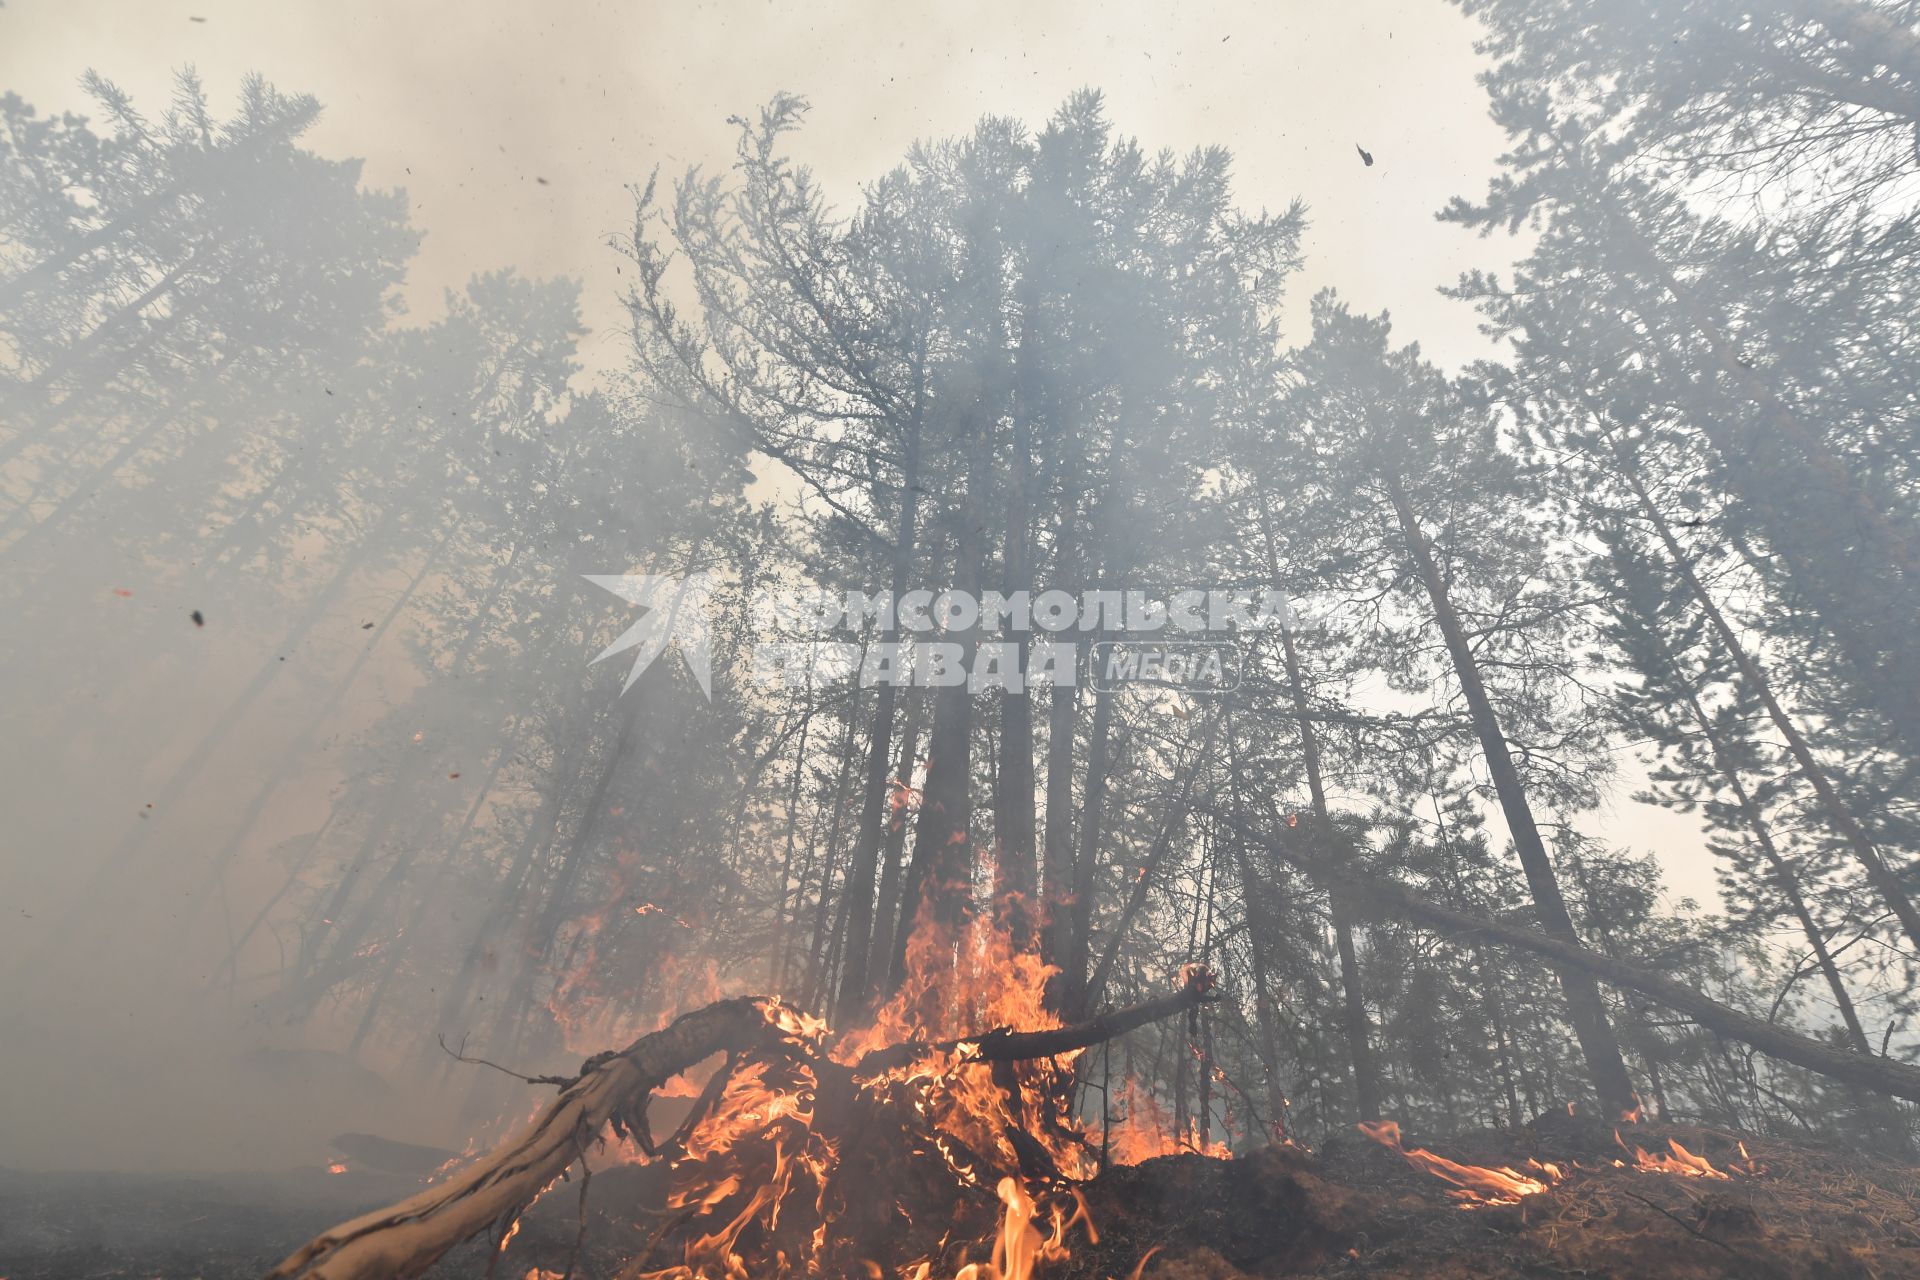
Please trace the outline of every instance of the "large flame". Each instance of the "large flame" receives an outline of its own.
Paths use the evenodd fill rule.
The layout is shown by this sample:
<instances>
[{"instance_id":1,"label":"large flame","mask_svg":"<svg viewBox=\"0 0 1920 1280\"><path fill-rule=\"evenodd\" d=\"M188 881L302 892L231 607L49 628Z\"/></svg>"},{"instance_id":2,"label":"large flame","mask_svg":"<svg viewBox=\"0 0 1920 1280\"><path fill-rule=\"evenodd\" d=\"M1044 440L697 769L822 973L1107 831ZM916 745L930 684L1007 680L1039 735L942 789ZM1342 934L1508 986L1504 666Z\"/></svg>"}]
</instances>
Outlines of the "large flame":
<instances>
[{"instance_id":1,"label":"large flame","mask_svg":"<svg viewBox=\"0 0 1920 1280\"><path fill-rule=\"evenodd\" d=\"M620 1280L735 1280L771 1275L886 1274L849 1239L829 1239L829 1226L873 1190L864 1165L848 1164L844 1187L835 1180L856 1140L837 1119L816 1129L824 1061L855 1068L870 1051L913 1046L909 1058L892 1051L883 1066L852 1074L863 1114L897 1120L915 1136L893 1146L916 1153L930 1184L896 1193L894 1228L920 1214L938 1223L991 1190L1000 1203L1000 1224L983 1261L952 1260L953 1237L901 1273L901 1280L1034 1280L1048 1264L1068 1258L1071 1232L1098 1239L1073 1182L1096 1174L1104 1151L1075 1115L1081 1051L1019 1062L985 1062L965 1040L999 1029L1046 1031L1063 1025L1046 1000L1057 970L1016 939L1013 921L1031 918L1027 903L1009 897L995 909L943 927L924 905L910 938L905 978L868 1024L834 1039L822 1020L775 1000L759 1006L785 1051L712 1060L653 1089L651 1097L691 1104L681 1130L663 1144L623 1129L600 1158L617 1163L668 1160L674 1176L662 1219L641 1225L645 1242ZM670 944L684 924L635 892L639 870L622 858L616 867L609 906L569 923L565 970L556 972L546 1004L570 1049L581 1051L661 1027L686 1004L705 1004L726 995L709 965L674 957ZM1148 1091L1127 1080L1113 1083L1125 1105L1106 1157L1125 1163L1182 1150L1227 1156L1227 1144L1175 1131ZM605 976L626 969L628 951L646 954L663 987L685 997L655 1016L637 1017L628 992ZM920 794L904 784L891 797L895 821L918 804ZM1211 985L1212 975L1197 969L1181 981ZM1194 1048L1200 1071L1218 1071ZM906 1203L931 1192L933 1204Z\"/></svg>"},{"instance_id":2,"label":"large flame","mask_svg":"<svg viewBox=\"0 0 1920 1280\"><path fill-rule=\"evenodd\" d=\"M1046 990L1058 970L1014 943L1006 911L974 917L956 929L939 929L923 909L909 942L905 979L867 1027L845 1035L833 1049L833 1059L850 1066L871 1050L904 1043L925 1043L928 1051L909 1066L890 1070L868 1082L869 1087L901 1091L916 1111L952 1143L939 1147L962 1181L979 1182L980 1174L957 1155L970 1152L1004 1171L1022 1169L1022 1153L1014 1148L1014 1130L1033 1139L1061 1174L1085 1178L1097 1171L1097 1152L1069 1116L1076 1085L1072 1054L993 1068L968 1059L964 1050L942 1047L942 1041L995 1028L1054 1029L1063 1023L1046 1004Z\"/></svg>"},{"instance_id":3,"label":"large flame","mask_svg":"<svg viewBox=\"0 0 1920 1280\"><path fill-rule=\"evenodd\" d=\"M906 979L867 1026L832 1041L822 1020L773 1000L762 1011L793 1053L728 1063L714 1097L690 1080L667 1082L654 1096L695 1097L688 1129L664 1150L676 1174L664 1223L646 1252L675 1227L686 1226L679 1261L661 1270L631 1270L634 1280L744 1280L750 1274L882 1274L875 1263L835 1253L827 1227L848 1191L833 1192L844 1143L815 1128L820 1082L813 1064L825 1059L853 1068L871 1051L905 1044L917 1047L912 1060L853 1078L877 1114L910 1117L948 1173L955 1198L993 1187L1003 1210L987 1261L959 1260L953 1280L1033 1280L1045 1264L1069 1257L1068 1236L1076 1227L1097 1238L1078 1192L1049 1189L1057 1180L1087 1177L1098 1170L1098 1148L1071 1116L1076 1089L1074 1054L1017 1063L984 1063L956 1041L996 1028L1053 1029L1061 1025L1044 1000L1055 970L1015 944L1004 913L941 931L923 917L910 945ZM932 1280L936 1263L929 1257L905 1271L906 1280Z\"/></svg>"}]
</instances>

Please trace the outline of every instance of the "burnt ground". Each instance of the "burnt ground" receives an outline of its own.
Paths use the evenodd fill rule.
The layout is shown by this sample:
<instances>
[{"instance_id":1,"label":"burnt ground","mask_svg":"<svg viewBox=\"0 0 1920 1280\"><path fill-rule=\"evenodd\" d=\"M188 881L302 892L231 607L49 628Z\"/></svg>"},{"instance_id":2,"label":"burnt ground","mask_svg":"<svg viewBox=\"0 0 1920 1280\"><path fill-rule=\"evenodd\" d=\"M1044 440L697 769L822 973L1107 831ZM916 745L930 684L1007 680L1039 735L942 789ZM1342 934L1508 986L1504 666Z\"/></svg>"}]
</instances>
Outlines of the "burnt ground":
<instances>
[{"instance_id":1,"label":"burnt ground","mask_svg":"<svg viewBox=\"0 0 1920 1280\"><path fill-rule=\"evenodd\" d=\"M323 1170L195 1176L106 1173L32 1173L0 1168L0 1276L8 1280L74 1280L115 1277L178 1280L260 1276L287 1252L289 1246L345 1218L407 1195L418 1185L414 1180L375 1173L329 1174Z\"/></svg>"},{"instance_id":2,"label":"burnt ground","mask_svg":"<svg viewBox=\"0 0 1920 1280\"><path fill-rule=\"evenodd\" d=\"M1414 1134L1407 1141L1464 1163L1523 1167L1528 1156L1556 1163L1566 1172L1562 1182L1517 1204L1467 1208L1447 1195L1447 1185L1365 1138L1341 1139L1315 1155L1277 1147L1228 1164L1185 1155L1112 1172L1089 1190L1093 1217L1108 1224L1101 1243L1062 1275L1123 1277L1151 1247L1161 1248L1143 1274L1163 1280L1232 1280L1297 1276L1383 1280L1538 1280L1549 1277L1618 1277L1622 1280L1883 1280L1920 1276L1920 1169L1845 1151L1760 1139L1686 1125L1640 1125L1622 1131L1633 1146L1660 1152L1671 1137L1733 1176L1720 1181L1619 1167L1613 1127L1555 1116L1525 1127L1424 1143ZM1740 1172L1742 1138L1756 1173Z\"/></svg>"},{"instance_id":3,"label":"burnt ground","mask_svg":"<svg viewBox=\"0 0 1920 1280\"><path fill-rule=\"evenodd\" d=\"M1083 1189L1101 1242L1072 1236L1073 1258L1043 1269L1044 1280L1128 1277L1151 1250L1142 1280L1267 1280L1308 1276L1340 1280L1537 1280L1553 1277L1698 1280L1920 1280L1920 1169L1854 1152L1745 1136L1753 1173L1742 1170L1738 1135L1690 1126L1643 1125L1624 1131L1632 1145L1656 1152L1672 1137L1734 1176L1720 1181L1619 1167L1611 1127L1553 1116L1520 1129L1409 1143L1466 1163L1521 1166L1531 1156L1566 1170L1557 1186L1512 1205L1463 1208L1440 1181L1364 1138L1340 1139L1317 1153L1275 1147L1232 1161L1178 1155L1110 1171ZM366 1171L191 1177L0 1172L0 1276L8 1280L181 1279L258 1277L296 1244L336 1222L401 1197L419 1185L409 1178ZM597 1174L590 1184L582 1276L610 1277L653 1232L662 1186L655 1170L628 1168ZM560 1185L530 1212L498 1274L520 1280L536 1268L563 1269L579 1228L577 1186ZM450 1257L432 1274L446 1277L483 1275L489 1248L477 1243ZM957 1215L989 1234L998 1205L983 1193ZM903 1237L887 1242L896 1262L926 1255L926 1243ZM959 1257L950 1249L933 1274L951 1275Z\"/></svg>"}]
</instances>

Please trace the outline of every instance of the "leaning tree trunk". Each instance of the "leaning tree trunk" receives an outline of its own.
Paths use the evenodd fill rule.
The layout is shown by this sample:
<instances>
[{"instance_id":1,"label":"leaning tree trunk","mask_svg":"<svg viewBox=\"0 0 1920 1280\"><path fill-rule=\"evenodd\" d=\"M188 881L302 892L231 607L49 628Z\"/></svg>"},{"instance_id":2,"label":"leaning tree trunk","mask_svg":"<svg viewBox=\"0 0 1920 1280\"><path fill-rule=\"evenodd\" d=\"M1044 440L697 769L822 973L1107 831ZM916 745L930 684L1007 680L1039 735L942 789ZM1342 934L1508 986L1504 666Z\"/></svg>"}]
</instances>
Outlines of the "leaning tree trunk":
<instances>
[{"instance_id":1,"label":"leaning tree trunk","mask_svg":"<svg viewBox=\"0 0 1920 1280\"><path fill-rule=\"evenodd\" d=\"M1772 1022L1723 1005L1682 982L1589 949L1577 942L1510 922L1479 916L1435 903L1392 881L1360 877L1349 869L1257 832L1227 815L1220 815L1231 827L1324 883L1341 883L1353 893L1356 905L1379 917L1406 919L1463 941L1479 939L1510 946L1542 957L1561 972L1577 971L1589 979L1641 994L1692 1019L1709 1032L1838 1081L1911 1101L1920 1101L1920 1069L1888 1057L1861 1055L1847 1048L1797 1033Z\"/></svg>"},{"instance_id":2,"label":"leaning tree trunk","mask_svg":"<svg viewBox=\"0 0 1920 1280\"><path fill-rule=\"evenodd\" d=\"M1722 464L1729 487L1780 557L1792 585L1805 595L1863 689L1913 752L1920 752L1920 645L1915 638L1914 582L1920 581L1920 542L1909 525L1892 517L1884 500L1868 490L1820 435L1743 356L1738 342L1690 285L1680 281L1630 214L1608 205L1604 225L1633 265L1674 299L1687 325L1706 343L1715 373L1758 417L1734 430L1707 411L1697 422ZM1662 318L1648 310L1642 318L1658 333Z\"/></svg>"},{"instance_id":3,"label":"leaning tree trunk","mask_svg":"<svg viewBox=\"0 0 1920 1280\"><path fill-rule=\"evenodd\" d=\"M1909 940L1920 949L1920 911L1816 758L1804 734L1776 696L1767 672L1751 654L1700 579L1668 521L1653 502L1630 456L1616 443L1615 456L1622 477L1634 495L1641 512L1650 522L1688 591L1701 608L1710 626L1785 742L1800 774L1814 791L1831 826L1839 834L1878 895L1898 919Z\"/></svg>"},{"instance_id":4,"label":"leaning tree trunk","mask_svg":"<svg viewBox=\"0 0 1920 1280\"><path fill-rule=\"evenodd\" d=\"M1537 910L1546 932L1575 946L1580 943L1505 737L1479 673L1477 663L1401 481L1389 473L1386 486L1405 541L1445 639L1477 735ZM1559 971L1560 983L1593 1083L1604 1107L1617 1114L1635 1107L1635 1093L1609 1023L1597 984L1590 973L1578 967Z\"/></svg>"},{"instance_id":5,"label":"leaning tree trunk","mask_svg":"<svg viewBox=\"0 0 1920 1280\"><path fill-rule=\"evenodd\" d=\"M1351 919L1341 890L1330 890L1329 903L1341 971L1344 1025L1354 1077L1357 1119L1379 1120L1381 1109L1381 1086L1371 1047L1371 1033ZM1284 619L1280 628L1290 696L1300 736L1313 813L1312 837L1322 843L1329 853L1342 840L1327 803L1318 736L1312 720L1292 627ZM1278 562L1270 527L1265 530L1270 572L1278 582Z\"/></svg>"},{"instance_id":6,"label":"leaning tree trunk","mask_svg":"<svg viewBox=\"0 0 1920 1280\"><path fill-rule=\"evenodd\" d=\"M1351 919L1341 891L1329 891L1329 904L1341 972L1344 1028L1354 1077L1357 1119L1379 1120L1381 1109L1380 1076L1372 1053L1371 1030ZM1342 837L1332 820L1326 794L1318 734L1312 718L1291 620L1283 617L1280 629L1289 696L1300 736L1313 813L1313 835L1331 853ZM1275 590L1281 587L1280 563L1270 513L1263 501L1259 512L1269 575Z\"/></svg>"}]
</instances>

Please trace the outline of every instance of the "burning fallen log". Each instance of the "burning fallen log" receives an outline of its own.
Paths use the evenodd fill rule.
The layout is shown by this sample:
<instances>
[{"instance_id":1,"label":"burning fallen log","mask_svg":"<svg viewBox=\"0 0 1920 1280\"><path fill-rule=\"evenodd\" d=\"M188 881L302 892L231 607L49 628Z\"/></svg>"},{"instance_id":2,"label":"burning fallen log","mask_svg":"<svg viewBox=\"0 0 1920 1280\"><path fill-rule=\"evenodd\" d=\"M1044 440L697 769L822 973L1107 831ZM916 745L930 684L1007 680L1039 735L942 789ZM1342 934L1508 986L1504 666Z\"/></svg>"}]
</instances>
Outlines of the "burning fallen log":
<instances>
[{"instance_id":1,"label":"burning fallen log","mask_svg":"<svg viewBox=\"0 0 1920 1280\"><path fill-rule=\"evenodd\" d=\"M676 1194L677 1223L726 1205L727 1221L692 1246L730 1275L739 1262L730 1252L743 1230L775 1208L805 1178L819 1185L814 1201L824 1204L839 1160L838 1142L818 1142L813 1127L856 1108L918 1118L935 1127L939 1111L924 1095L937 1059L946 1075L977 1066L994 1078L988 1087L1011 1094L1005 1113L1017 1117L1034 1099L1022 1099L1022 1086L997 1074L1012 1064L1067 1056L1153 1021L1193 1011L1212 995L1212 974L1195 966L1174 993L1076 1025L1022 1031L1005 1028L950 1041L916 1039L866 1052L845 1064L826 1052L826 1024L769 997L726 1000L692 1012L620 1050L593 1056L522 1132L447 1180L401 1202L342 1223L303 1245L269 1273L269 1280L378 1280L419 1275L458 1244L492 1230L504 1249L519 1215L608 1134L631 1137L648 1156L702 1161L761 1140L766 1147L747 1173L736 1171ZM680 1132L657 1148L647 1128L646 1107L655 1090L696 1065L723 1053L727 1062L705 1086ZM918 1135L968 1186L994 1186L982 1176L994 1161L954 1131ZM1040 1142L1010 1125L1006 1137L1024 1169ZM847 1134L867 1127L848 1122Z\"/></svg>"}]
</instances>

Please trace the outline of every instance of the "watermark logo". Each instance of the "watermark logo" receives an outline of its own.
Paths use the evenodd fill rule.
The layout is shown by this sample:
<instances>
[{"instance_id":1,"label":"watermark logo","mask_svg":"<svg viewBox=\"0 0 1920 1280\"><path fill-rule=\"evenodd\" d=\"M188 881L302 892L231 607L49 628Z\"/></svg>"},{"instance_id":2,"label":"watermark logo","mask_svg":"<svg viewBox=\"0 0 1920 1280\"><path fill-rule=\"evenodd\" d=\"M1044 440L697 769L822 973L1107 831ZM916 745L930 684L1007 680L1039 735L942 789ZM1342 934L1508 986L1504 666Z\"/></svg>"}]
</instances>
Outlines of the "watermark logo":
<instances>
[{"instance_id":1,"label":"watermark logo","mask_svg":"<svg viewBox=\"0 0 1920 1280\"><path fill-rule=\"evenodd\" d=\"M1102 641L1090 645L1089 676L1093 689L1109 692L1127 684L1149 684L1182 691L1220 693L1238 688L1241 678L1241 648L1232 640L1194 640Z\"/></svg>"},{"instance_id":2,"label":"watermark logo","mask_svg":"<svg viewBox=\"0 0 1920 1280\"><path fill-rule=\"evenodd\" d=\"M1244 647L1253 634L1292 619L1285 597L1271 588L1184 590L1163 594L1121 589L982 592L912 590L899 594L807 586L758 592L747 601L752 634L745 655L756 681L768 686L813 687L849 680L864 689L883 685L966 688L975 693L1091 684L1098 690L1140 684L1198 693L1220 693L1239 686ZM671 645L677 647L703 689L711 698L709 607L714 582L703 572L680 579L656 575L588 576L590 580L649 611L593 661L634 649L635 659L622 693Z\"/></svg>"},{"instance_id":3,"label":"watermark logo","mask_svg":"<svg viewBox=\"0 0 1920 1280\"><path fill-rule=\"evenodd\" d=\"M647 574L619 575L583 575L591 582L648 611L593 659L589 666L630 649L635 651L634 661L621 691L623 695L669 647L676 647L703 692L711 700L711 635L708 610L713 583L709 573L699 572L682 578Z\"/></svg>"}]
</instances>

